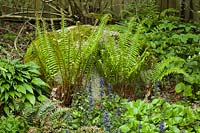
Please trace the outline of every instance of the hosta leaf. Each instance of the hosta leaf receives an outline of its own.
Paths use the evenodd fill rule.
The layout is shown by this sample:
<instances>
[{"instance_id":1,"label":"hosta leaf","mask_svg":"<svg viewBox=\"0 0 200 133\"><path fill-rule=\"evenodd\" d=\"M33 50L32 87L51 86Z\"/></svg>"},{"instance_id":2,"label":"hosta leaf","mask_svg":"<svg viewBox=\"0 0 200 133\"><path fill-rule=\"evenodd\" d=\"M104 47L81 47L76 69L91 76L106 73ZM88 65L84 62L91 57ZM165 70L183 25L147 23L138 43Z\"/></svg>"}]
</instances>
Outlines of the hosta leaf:
<instances>
[{"instance_id":1,"label":"hosta leaf","mask_svg":"<svg viewBox=\"0 0 200 133\"><path fill-rule=\"evenodd\" d=\"M11 110L14 111L15 108L14 107L13 103L9 103L8 105Z\"/></svg>"},{"instance_id":2,"label":"hosta leaf","mask_svg":"<svg viewBox=\"0 0 200 133\"><path fill-rule=\"evenodd\" d=\"M11 91L7 93L11 96L12 96L13 99L15 95L15 92L13 91Z\"/></svg>"},{"instance_id":3,"label":"hosta leaf","mask_svg":"<svg viewBox=\"0 0 200 133\"><path fill-rule=\"evenodd\" d=\"M10 89L10 85L6 83L7 84L4 84L0 87L5 89L8 90Z\"/></svg>"},{"instance_id":4,"label":"hosta leaf","mask_svg":"<svg viewBox=\"0 0 200 133\"><path fill-rule=\"evenodd\" d=\"M0 88L0 92L3 93L4 93L5 89L6 88Z\"/></svg>"},{"instance_id":5,"label":"hosta leaf","mask_svg":"<svg viewBox=\"0 0 200 133\"><path fill-rule=\"evenodd\" d=\"M7 70L2 67L0 67L0 71L8 72L7 71Z\"/></svg>"},{"instance_id":6,"label":"hosta leaf","mask_svg":"<svg viewBox=\"0 0 200 133\"><path fill-rule=\"evenodd\" d=\"M12 76L10 75L12 74L8 73L6 74L9 80L10 80Z\"/></svg>"},{"instance_id":7,"label":"hosta leaf","mask_svg":"<svg viewBox=\"0 0 200 133\"><path fill-rule=\"evenodd\" d=\"M27 84L23 84L24 88L26 88L26 90L27 90L31 93L33 94L33 89L31 85Z\"/></svg>"},{"instance_id":8,"label":"hosta leaf","mask_svg":"<svg viewBox=\"0 0 200 133\"><path fill-rule=\"evenodd\" d=\"M39 95L41 96L38 96L38 100L42 102L47 100L49 99L45 96L43 95Z\"/></svg>"},{"instance_id":9,"label":"hosta leaf","mask_svg":"<svg viewBox=\"0 0 200 133\"><path fill-rule=\"evenodd\" d=\"M5 101L7 101L9 96L9 95L6 91L5 93Z\"/></svg>"},{"instance_id":10,"label":"hosta leaf","mask_svg":"<svg viewBox=\"0 0 200 133\"><path fill-rule=\"evenodd\" d=\"M27 94L26 97L33 106L35 103L35 96L31 94Z\"/></svg>"},{"instance_id":11,"label":"hosta leaf","mask_svg":"<svg viewBox=\"0 0 200 133\"><path fill-rule=\"evenodd\" d=\"M30 69L32 70L27 70L30 72L35 74L40 75L40 72L39 71L35 69Z\"/></svg>"},{"instance_id":12,"label":"hosta leaf","mask_svg":"<svg viewBox=\"0 0 200 133\"><path fill-rule=\"evenodd\" d=\"M22 85L18 85L17 87L17 91L22 93L25 94L26 94L26 88Z\"/></svg>"},{"instance_id":13,"label":"hosta leaf","mask_svg":"<svg viewBox=\"0 0 200 133\"><path fill-rule=\"evenodd\" d=\"M44 81L39 78L35 78L30 82L38 86L44 86L48 87L48 84L44 82Z\"/></svg>"},{"instance_id":14,"label":"hosta leaf","mask_svg":"<svg viewBox=\"0 0 200 133\"><path fill-rule=\"evenodd\" d=\"M10 113L9 108L8 106L4 106L4 108L3 109L6 114L9 115L9 111Z\"/></svg>"}]
</instances>

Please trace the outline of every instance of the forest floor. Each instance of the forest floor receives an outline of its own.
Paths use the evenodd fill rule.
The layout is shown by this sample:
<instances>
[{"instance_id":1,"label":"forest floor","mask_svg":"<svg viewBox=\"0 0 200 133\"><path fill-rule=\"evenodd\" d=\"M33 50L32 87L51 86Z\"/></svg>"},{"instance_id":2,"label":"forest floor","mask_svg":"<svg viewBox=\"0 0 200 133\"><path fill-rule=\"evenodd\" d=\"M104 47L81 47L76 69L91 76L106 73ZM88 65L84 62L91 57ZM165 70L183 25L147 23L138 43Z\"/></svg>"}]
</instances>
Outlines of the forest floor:
<instances>
[{"instance_id":1,"label":"forest floor","mask_svg":"<svg viewBox=\"0 0 200 133\"><path fill-rule=\"evenodd\" d=\"M27 47L31 42L34 38L34 33L35 35L34 28L31 24L27 23L28 24L16 22L0 21L0 57L3 57L11 59L18 59L22 60Z\"/></svg>"}]
</instances>

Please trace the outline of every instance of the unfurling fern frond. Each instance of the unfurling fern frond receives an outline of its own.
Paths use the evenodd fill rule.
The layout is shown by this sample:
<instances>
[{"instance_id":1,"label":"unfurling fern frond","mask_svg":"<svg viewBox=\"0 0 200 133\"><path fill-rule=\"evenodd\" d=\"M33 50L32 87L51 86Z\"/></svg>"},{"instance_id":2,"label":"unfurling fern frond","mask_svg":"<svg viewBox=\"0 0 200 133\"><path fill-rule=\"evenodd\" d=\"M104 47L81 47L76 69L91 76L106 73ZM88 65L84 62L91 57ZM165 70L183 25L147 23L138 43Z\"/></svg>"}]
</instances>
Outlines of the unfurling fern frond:
<instances>
[{"instance_id":1,"label":"unfurling fern frond","mask_svg":"<svg viewBox=\"0 0 200 133\"><path fill-rule=\"evenodd\" d=\"M183 62L184 60L178 57L167 57L169 58L165 59L159 63L155 64L155 66L154 66L149 74L149 79L154 82L155 81L157 80L160 81L164 78L163 77L168 75L172 73L182 74L186 76L188 76L188 75L184 70L179 67L176 67L172 65L169 64L171 64L179 62Z\"/></svg>"}]
</instances>

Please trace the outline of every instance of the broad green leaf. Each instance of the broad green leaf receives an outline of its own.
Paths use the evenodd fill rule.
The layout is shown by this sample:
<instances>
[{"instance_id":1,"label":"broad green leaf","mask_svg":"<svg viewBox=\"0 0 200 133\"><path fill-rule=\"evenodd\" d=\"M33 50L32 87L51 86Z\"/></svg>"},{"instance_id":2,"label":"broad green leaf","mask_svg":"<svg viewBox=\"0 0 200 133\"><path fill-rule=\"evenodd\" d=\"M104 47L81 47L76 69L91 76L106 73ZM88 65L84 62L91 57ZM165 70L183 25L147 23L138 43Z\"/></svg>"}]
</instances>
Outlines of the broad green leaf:
<instances>
[{"instance_id":1,"label":"broad green leaf","mask_svg":"<svg viewBox=\"0 0 200 133\"><path fill-rule=\"evenodd\" d=\"M129 130L130 132L130 130L129 126L125 125L122 125L120 128L120 129L123 133L127 133Z\"/></svg>"},{"instance_id":2,"label":"broad green leaf","mask_svg":"<svg viewBox=\"0 0 200 133\"><path fill-rule=\"evenodd\" d=\"M185 88L185 84L181 82L177 84L175 88L175 91L178 93L182 92Z\"/></svg>"},{"instance_id":3,"label":"broad green leaf","mask_svg":"<svg viewBox=\"0 0 200 133\"><path fill-rule=\"evenodd\" d=\"M26 94L26 88L22 85L17 85L17 91L22 93L25 94Z\"/></svg>"},{"instance_id":4,"label":"broad green leaf","mask_svg":"<svg viewBox=\"0 0 200 133\"><path fill-rule=\"evenodd\" d=\"M3 93L5 92L5 88L0 88L0 92Z\"/></svg>"},{"instance_id":5,"label":"broad green leaf","mask_svg":"<svg viewBox=\"0 0 200 133\"><path fill-rule=\"evenodd\" d=\"M195 81L196 80L194 76L187 76L183 79L189 83L193 84Z\"/></svg>"},{"instance_id":6,"label":"broad green leaf","mask_svg":"<svg viewBox=\"0 0 200 133\"><path fill-rule=\"evenodd\" d=\"M36 69L30 69L32 70L27 70L30 72L35 74L40 75L40 72Z\"/></svg>"},{"instance_id":7,"label":"broad green leaf","mask_svg":"<svg viewBox=\"0 0 200 133\"><path fill-rule=\"evenodd\" d=\"M7 101L9 96L9 95L6 91L5 93L5 101Z\"/></svg>"},{"instance_id":8,"label":"broad green leaf","mask_svg":"<svg viewBox=\"0 0 200 133\"><path fill-rule=\"evenodd\" d=\"M4 109L4 111L9 117L9 111L10 113L9 108L8 106L4 106L3 111Z\"/></svg>"},{"instance_id":9,"label":"broad green leaf","mask_svg":"<svg viewBox=\"0 0 200 133\"><path fill-rule=\"evenodd\" d=\"M9 103L8 105L11 110L14 111L15 109L13 103Z\"/></svg>"},{"instance_id":10,"label":"broad green leaf","mask_svg":"<svg viewBox=\"0 0 200 133\"><path fill-rule=\"evenodd\" d=\"M15 95L18 97L21 97L23 95L19 92L15 91Z\"/></svg>"},{"instance_id":11,"label":"broad green leaf","mask_svg":"<svg viewBox=\"0 0 200 133\"><path fill-rule=\"evenodd\" d=\"M48 84L44 82L44 81L39 78L34 78L31 82L36 85L39 86L44 86L48 87Z\"/></svg>"},{"instance_id":12,"label":"broad green leaf","mask_svg":"<svg viewBox=\"0 0 200 133\"><path fill-rule=\"evenodd\" d=\"M6 72L8 71L2 67L0 67L0 70Z\"/></svg>"},{"instance_id":13,"label":"broad green leaf","mask_svg":"<svg viewBox=\"0 0 200 133\"><path fill-rule=\"evenodd\" d=\"M41 96L38 96L38 100L41 102L48 100L49 99L45 96L43 95L39 95Z\"/></svg>"},{"instance_id":14,"label":"broad green leaf","mask_svg":"<svg viewBox=\"0 0 200 133\"><path fill-rule=\"evenodd\" d=\"M6 73L6 74L8 78L8 80L10 80L12 76L10 73Z\"/></svg>"},{"instance_id":15,"label":"broad green leaf","mask_svg":"<svg viewBox=\"0 0 200 133\"><path fill-rule=\"evenodd\" d=\"M173 124L176 124L181 123L182 119L182 117L174 117L173 120Z\"/></svg>"},{"instance_id":16,"label":"broad green leaf","mask_svg":"<svg viewBox=\"0 0 200 133\"><path fill-rule=\"evenodd\" d=\"M11 96L12 96L13 99L15 95L15 92L13 91L11 91L7 93Z\"/></svg>"},{"instance_id":17,"label":"broad green leaf","mask_svg":"<svg viewBox=\"0 0 200 133\"><path fill-rule=\"evenodd\" d=\"M26 97L33 106L35 103L35 96L31 94L27 94Z\"/></svg>"},{"instance_id":18,"label":"broad green leaf","mask_svg":"<svg viewBox=\"0 0 200 133\"><path fill-rule=\"evenodd\" d=\"M26 90L27 90L31 93L33 94L33 90L31 85L27 84L23 84L24 88L26 88Z\"/></svg>"},{"instance_id":19,"label":"broad green leaf","mask_svg":"<svg viewBox=\"0 0 200 133\"><path fill-rule=\"evenodd\" d=\"M172 126L171 128L170 126L170 131L174 132L175 133L179 133L180 131L176 126Z\"/></svg>"},{"instance_id":20,"label":"broad green leaf","mask_svg":"<svg viewBox=\"0 0 200 133\"><path fill-rule=\"evenodd\" d=\"M200 95L200 91L198 91L197 90L196 95Z\"/></svg>"},{"instance_id":21,"label":"broad green leaf","mask_svg":"<svg viewBox=\"0 0 200 133\"><path fill-rule=\"evenodd\" d=\"M186 84L185 89L183 93L184 96L192 96L193 94L192 95L192 90L191 85L187 85Z\"/></svg>"},{"instance_id":22,"label":"broad green leaf","mask_svg":"<svg viewBox=\"0 0 200 133\"><path fill-rule=\"evenodd\" d=\"M8 90L10 89L10 86L8 83L4 84L0 87L5 89Z\"/></svg>"}]
</instances>

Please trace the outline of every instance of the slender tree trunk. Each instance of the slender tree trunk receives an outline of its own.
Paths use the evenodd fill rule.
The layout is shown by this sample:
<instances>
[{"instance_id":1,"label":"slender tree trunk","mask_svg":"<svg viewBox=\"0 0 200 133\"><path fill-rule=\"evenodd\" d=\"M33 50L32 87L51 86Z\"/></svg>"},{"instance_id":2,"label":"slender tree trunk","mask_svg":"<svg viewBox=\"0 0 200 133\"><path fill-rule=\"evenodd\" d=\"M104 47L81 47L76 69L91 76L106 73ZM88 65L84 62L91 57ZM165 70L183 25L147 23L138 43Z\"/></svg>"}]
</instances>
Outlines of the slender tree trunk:
<instances>
[{"instance_id":1,"label":"slender tree trunk","mask_svg":"<svg viewBox=\"0 0 200 133\"><path fill-rule=\"evenodd\" d=\"M194 9L193 4L193 0L190 0L190 9L189 16L189 20L193 20L194 19L193 12Z\"/></svg>"},{"instance_id":2,"label":"slender tree trunk","mask_svg":"<svg viewBox=\"0 0 200 133\"><path fill-rule=\"evenodd\" d=\"M185 17L185 11L186 5L185 4L185 0L182 0L181 3L181 17L184 21Z\"/></svg>"}]
</instances>

